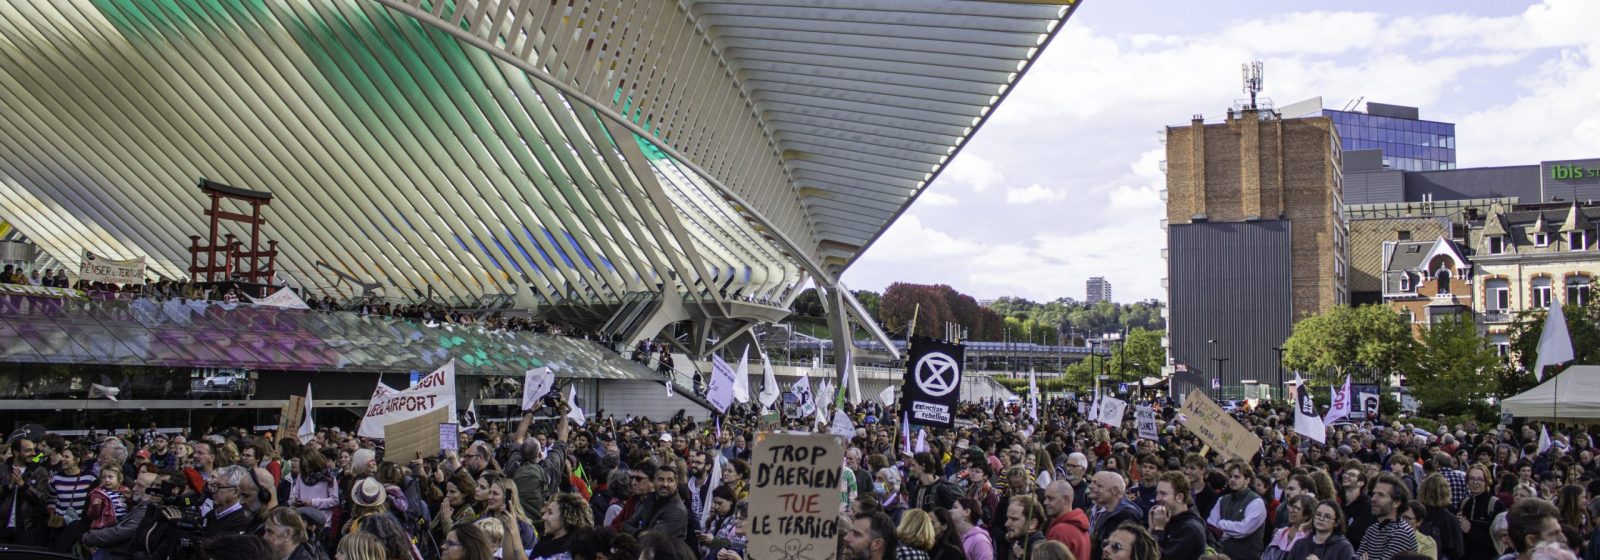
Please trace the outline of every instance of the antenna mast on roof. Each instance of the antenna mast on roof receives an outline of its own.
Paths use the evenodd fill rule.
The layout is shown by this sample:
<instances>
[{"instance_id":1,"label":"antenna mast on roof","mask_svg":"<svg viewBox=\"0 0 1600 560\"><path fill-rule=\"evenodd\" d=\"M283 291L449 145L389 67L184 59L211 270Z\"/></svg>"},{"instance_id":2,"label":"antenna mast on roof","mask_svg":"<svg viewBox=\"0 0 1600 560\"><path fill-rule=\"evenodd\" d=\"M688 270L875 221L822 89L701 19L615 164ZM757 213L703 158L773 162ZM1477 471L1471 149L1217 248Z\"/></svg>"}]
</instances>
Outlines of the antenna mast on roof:
<instances>
[{"instance_id":1,"label":"antenna mast on roof","mask_svg":"<svg viewBox=\"0 0 1600 560\"><path fill-rule=\"evenodd\" d=\"M1257 95L1263 88L1263 70L1264 66L1263 62L1258 60L1241 65L1243 77L1243 91L1248 94L1250 98L1250 102L1246 109L1253 110L1257 109Z\"/></svg>"}]
</instances>

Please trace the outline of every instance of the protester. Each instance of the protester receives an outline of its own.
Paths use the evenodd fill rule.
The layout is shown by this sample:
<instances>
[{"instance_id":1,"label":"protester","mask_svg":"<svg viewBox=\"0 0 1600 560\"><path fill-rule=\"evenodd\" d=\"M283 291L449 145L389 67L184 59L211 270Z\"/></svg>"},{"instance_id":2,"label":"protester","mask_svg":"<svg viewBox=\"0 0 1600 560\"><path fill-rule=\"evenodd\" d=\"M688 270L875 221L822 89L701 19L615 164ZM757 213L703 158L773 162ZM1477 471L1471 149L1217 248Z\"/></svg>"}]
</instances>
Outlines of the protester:
<instances>
[{"instance_id":1,"label":"protester","mask_svg":"<svg viewBox=\"0 0 1600 560\"><path fill-rule=\"evenodd\" d=\"M1355 550L1352 544L1345 538L1346 522L1342 506L1331 500L1325 500L1316 505L1312 519L1313 533L1308 537L1302 539L1293 546L1288 556L1288 560L1354 560Z\"/></svg>"}]
</instances>

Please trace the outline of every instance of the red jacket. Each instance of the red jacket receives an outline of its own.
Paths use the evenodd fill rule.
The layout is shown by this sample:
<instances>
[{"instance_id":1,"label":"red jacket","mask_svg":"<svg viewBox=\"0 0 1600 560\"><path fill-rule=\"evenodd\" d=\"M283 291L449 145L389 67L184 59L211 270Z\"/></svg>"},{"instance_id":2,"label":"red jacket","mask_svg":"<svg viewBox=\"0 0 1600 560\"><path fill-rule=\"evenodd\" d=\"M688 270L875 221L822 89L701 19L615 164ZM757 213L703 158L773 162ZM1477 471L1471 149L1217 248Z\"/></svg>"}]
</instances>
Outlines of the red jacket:
<instances>
[{"instance_id":1,"label":"red jacket","mask_svg":"<svg viewBox=\"0 0 1600 560\"><path fill-rule=\"evenodd\" d=\"M1074 558L1083 559L1089 559L1091 554L1090 538L1088 532L1090 524L1087 515L1080 509L1071 509L1051 519L1046 535L1046 539L1063 543L1072 553Z\"/></svg>"}]
</instances>

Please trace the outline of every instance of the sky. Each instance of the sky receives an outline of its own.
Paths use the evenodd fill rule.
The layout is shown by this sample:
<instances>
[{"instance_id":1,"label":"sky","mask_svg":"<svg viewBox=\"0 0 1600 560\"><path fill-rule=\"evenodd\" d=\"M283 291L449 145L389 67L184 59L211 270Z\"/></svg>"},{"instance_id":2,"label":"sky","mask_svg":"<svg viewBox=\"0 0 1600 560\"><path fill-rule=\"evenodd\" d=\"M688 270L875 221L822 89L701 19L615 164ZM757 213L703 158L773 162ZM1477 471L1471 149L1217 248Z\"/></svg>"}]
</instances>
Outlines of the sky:
<instances>
[{"instance_id":1,"label":"sky","mask_svg":"<svg viewBox=\"0 0 1600 560\"><path fill-rule=\"evenodd\" d=\"M1116 302L1166 298L1160 283L1165 274L1161 162L1166 154L1158 133L1167 126L1186 125L1195 113L1217 122L1242 94L1240 63L1261 59L1265 65L1264 96L1280 106L1321 95L1325 107L1339 109L1358 99L1419 107L1423 119L1457 123L1458 167L1535 164L1540 161L1600 156L1600 0L1547 0L1543 2L1434 1L1298 1L1086 0L1001 106L918 199L841 278L852 289L881 291L894 281L948 285L981 299L1015 295L1042 302L1062 297L1084 300L1087 277L1104 275L1113 285Z\"/></svg>"}]
</instances>

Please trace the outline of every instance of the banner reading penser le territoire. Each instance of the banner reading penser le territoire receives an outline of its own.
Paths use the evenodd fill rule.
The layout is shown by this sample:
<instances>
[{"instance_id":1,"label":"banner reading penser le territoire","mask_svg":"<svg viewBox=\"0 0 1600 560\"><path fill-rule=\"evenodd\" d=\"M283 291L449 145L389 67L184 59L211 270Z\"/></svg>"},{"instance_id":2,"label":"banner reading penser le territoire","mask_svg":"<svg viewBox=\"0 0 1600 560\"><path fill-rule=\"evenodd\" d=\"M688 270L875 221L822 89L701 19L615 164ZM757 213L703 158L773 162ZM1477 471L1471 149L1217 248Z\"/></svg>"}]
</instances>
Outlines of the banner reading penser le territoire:
<instances>
[{"instance_id":1,"label":"banner reading penser le territoire","mask_svg":"<svg viewBox=\"0 0 1600 560\"><path fill-rule=\"evenodd\" d=\"M833 560L835 556L838 539L848 528L840 526L841 496L840 490L843 449L838 439L830 435L758 433L752 458L747 534L749 538L747 552L749 560Z\"/></svg>"},{"instance_id":2,"label":"banner reading penser le territoire","mask_svg":"<svg viewBox=\"0 0 1600 560\"><path fill-rule=\"evenodd\" d=\"M919 425L949 428L953 426L960 393L964 363L964 346L930 338L913 336L910 341L908 368L904 378L902 397L902 409L907 411L911 422Z\"/></svg>"}]
</instances>

